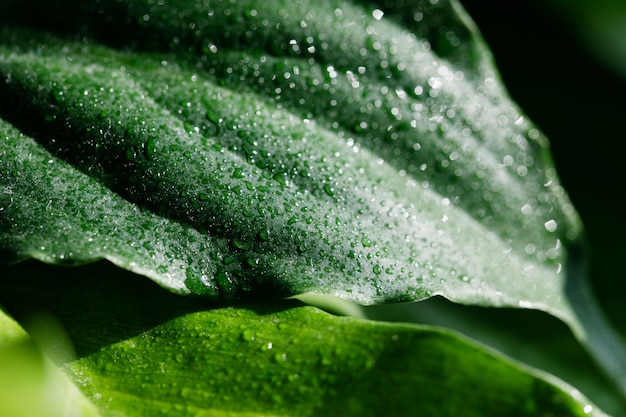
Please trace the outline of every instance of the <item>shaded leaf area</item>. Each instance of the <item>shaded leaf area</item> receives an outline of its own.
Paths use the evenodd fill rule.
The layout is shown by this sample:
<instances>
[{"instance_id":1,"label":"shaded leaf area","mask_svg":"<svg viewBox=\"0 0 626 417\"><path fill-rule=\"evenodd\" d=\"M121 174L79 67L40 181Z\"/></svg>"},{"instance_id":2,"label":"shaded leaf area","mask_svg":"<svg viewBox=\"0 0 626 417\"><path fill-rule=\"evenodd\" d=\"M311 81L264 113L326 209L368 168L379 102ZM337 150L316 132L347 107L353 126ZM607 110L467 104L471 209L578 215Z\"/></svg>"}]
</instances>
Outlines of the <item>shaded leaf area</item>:
<instances>
[{"instance_id":1,"label":"shaded leaf area","mask_svg":"<svg viewBox=\"0 0 626 417\"><path fill-rule=\"evenodd\" d=\"M460 302L532 306L569 316L561 293L568 262L566 248L580 241L579 224L548 160L546 141L504 95L482 46L449 3L414 11L423 22L448 20L458 49L433 50L435 26L401 23L402 9L377 10L349 2L309 4L296 6L262 4L253 10L243 4L180 2L162 6L138 3L101 2L75 8L86 37L76 42L4 27L0 64L2 101L4 217L2 249L8 261L32 257L55 263L80 263L104 257L123 267L147 275L175 291L238 297L258 290L283 295L311 291L334 294L363 303L422 299L438 293ZM126 22L129 52L120 52L94 43L90 36L119 46L106 29L109 21ZM18 19L19 6L5 15ZM376 10L390 17L382 20Z\"/></svg>"},{"instance_id":2,"label":"shaded leaf area","mask_svg":"<svg viewBox=\"0 0 626 417\"><path fill-rule=\"evenodd\" d=\"M31 314L45 312L53 316L62 324L75 347L77 359L57 363L95 404L103 416L277 415L294 416L339 414L346 415L392 415L541 416L583 416L596 411L574 390L560 383L554 385L506 360L454 334L426 326L380 323L330 315L312 307L302 307L295 301L280 301L273 304L220 307L208 305L205 300L176 296L137 276L102 262L79 268L65 269L28 263L2 268L3 274L21 273L22 280L2 280L0 301L22 322Z\"/></svg>"},{"instance_id":3,"label":"shaded leaf area","mask_svg":"<svg viewBox=\"0 0 626 417\"><path fill-rule=\"evenodd\" d=\"M18 323L9 316L0 307L0 415L15 417L30 417L34 416L51 417L71 416L80 417L96 417L100 415L94 405L90 403L75 385L46 359L38 347Z\"/></svg>"},{"instance_id":4,"label":"shaded leaf area","mask_svg":"<svg viewBox=\"0 0 626 417\"><path fill-rule=\"evenodd\" d=\"M617 416L626 414L626 404L620 395L606 379L604 375L564 323L539 311L519 309L498 309L461 305L452 303L441 297L434 297L418 303L370 306L362 309L361 314L369 319L437 326L456 331L531 367L547 372L576 387L591 400L609 414Z\"/></svg>"}]
</instances>

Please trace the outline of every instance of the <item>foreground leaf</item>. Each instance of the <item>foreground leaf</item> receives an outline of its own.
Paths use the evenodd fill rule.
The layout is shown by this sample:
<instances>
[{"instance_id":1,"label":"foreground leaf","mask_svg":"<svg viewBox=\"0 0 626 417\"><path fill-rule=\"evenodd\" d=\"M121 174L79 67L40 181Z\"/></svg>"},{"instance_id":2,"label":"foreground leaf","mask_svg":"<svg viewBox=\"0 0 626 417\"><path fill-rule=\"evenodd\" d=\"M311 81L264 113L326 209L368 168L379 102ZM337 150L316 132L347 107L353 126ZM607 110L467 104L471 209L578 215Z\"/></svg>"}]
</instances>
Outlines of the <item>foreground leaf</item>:
<instances>
[{"instance_id":1,"label":"foreground leaf","mask_svg":"<svg viewBox=\"0 0 626 417\"><path fill-rule=\"evenodd\" d=\"M585 415L591 406L573 401L567 393L449 333L434 329L399 325L387 325L331 316L310 307L275 313L232 308L190 314L146 332L139 336L110 346L65 368L95 403L108 413L127 410L142 410L137 415L208 415L226 415L230 412L248 415L382 415L488 416L507 415Z\"/></svg>"},{"instance_id":2,"label":"foreground leaf","mask_svg":"<svg viewBox=\"0 0 626 417\"><path fill-rule=\"evenodd\" d=\"M67 271L50 268L37 268L21 282L1 286L11 310L23 317L33 310L45 310L57 316L74 342L79 359L66 361L61 367L85 392L104 416L316 416L327 415L532 416L579 416L599 413L574 390L557 381L550 381L452 333L425 326L380 323L330 315L312 307L301 307L295 302L210 309L199 300L174 296L138 277L128 274L110 275L116 269L104 263L74 270L50 283L51 274ZM125 293L118 296L121 284L125 286Z\"/></svg>"}]
</instances>

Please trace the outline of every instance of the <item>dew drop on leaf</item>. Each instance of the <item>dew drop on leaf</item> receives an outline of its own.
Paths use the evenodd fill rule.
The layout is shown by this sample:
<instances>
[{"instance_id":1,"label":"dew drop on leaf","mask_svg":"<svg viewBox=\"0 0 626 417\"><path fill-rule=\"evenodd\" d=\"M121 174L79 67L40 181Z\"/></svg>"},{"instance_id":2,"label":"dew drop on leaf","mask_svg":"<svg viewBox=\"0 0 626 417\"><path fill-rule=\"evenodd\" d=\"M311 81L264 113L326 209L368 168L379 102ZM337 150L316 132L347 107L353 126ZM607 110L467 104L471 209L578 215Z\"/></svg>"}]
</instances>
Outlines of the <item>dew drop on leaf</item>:
<instances>
[{"instance_id":1,"label":"dew drop on leaf","mask_svg":"<svg viewBox=\"0 0 626 417\"><path fill-rule=\"evenodd\" d=\"M272 178L280 184L284 186L286 186L288 182L287 183L287 178L285 174L283 173L276 173Z\"/></svg>"},{"instance_id":2,"label":"dew drop on leaf","mask_svg":"<svg viewBox=\"0 0 626 417\"><path fill-rule=\"evenodd\" d=\"M137 156L137 150L133 147L128 147L126 151L126 157L129 161L133 161L136 160Z\"/></svg>"},{"instance_id":3,"label":"dew drop on leaf","mask_svg":"<svg viewBox=\"0 0 626 417\"><path fill-rule=\"evenodd\" d=\"M243 178L245 175L244 171L240 168L236 168L233 172L232 177L238 179Z\"/></svg>"},{"instance_id":4,"label":"dew drop on leaf","mask_svg":"<svg viewBox=\"0 0 626 417\"><path fill-rule=\"evenodd\" d=\"M249 342L254 340L254 333L252 330L248 329L244 329L241 334L241 339L244 341Z\"/></svg>"},{"instance_id":5,"label":"dew drop on leaf","mask_svg":"<svg viewBox=\"0 0 626 417\"><path fill-rule=\"evenodd\" d=\"M546 221L544 225L547 231L550 232L555 232L557 228L557 223L555 220L551 219L551 220Z\"/></svg>"},{"instance_id":6,"label":"dew drop on leaf","mask_svg":"<svg viewBox=\"0 0 626 417\"><path fill-rule=\"evenodd\" d=\"M243 250L249 250L251 247L250 243L242 241L237 239L233 239L232 244L235 248Z\"/></svg>"},{"instance_id":7,"label":"dew drop on leaf","mask_svg":"<svg viewBox=\"0 0 626 417\"><path fill-rule=\"evenodd\" d=\"M146 154L150 157L155 156L157 152L157 143L156 139L152 138L149 138L145 145Z\"/></svg>"}]
</instances>

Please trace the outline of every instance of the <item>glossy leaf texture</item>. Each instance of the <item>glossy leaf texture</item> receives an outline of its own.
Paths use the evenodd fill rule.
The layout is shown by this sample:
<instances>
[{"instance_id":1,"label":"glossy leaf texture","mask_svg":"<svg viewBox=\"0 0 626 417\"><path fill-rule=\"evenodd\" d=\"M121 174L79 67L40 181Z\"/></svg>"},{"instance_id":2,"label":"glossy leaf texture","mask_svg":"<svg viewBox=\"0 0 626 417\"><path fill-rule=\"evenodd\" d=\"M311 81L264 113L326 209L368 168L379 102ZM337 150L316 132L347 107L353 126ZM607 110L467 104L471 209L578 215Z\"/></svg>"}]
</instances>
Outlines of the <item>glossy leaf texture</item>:
<instances>
[{"instance_id":1,"label":"glossy leaf texture","mask_svg":"<svg viewBox=\"0 0 626 417\"><path fill-rule=\"evenodd\" d=\"M304 307L294 300L216 308L202 300L176 296L139 277L102 263L66 270L28 263L33 270L21 281L2 281L0 301L21 320L34 311L47 311L57 318L75 347L77 358L57 359L57 364L82 390L104 416L320 416L324 415L467 416L599 416L603 414L571 387L530 370L450 332L429 326L383 323L330 315L312 307Z\"/></svg>"},{"instance_id":2,"label":"glossy leaf texture","mask_svg":"<svg viewBox=\"0 0 626 417\"><path fill-rule=\"evenodd\" d=\"M231 298L260 293L282 296L313 292L337 295L365 304L422 299L438 293L460 302L544 308L560 316L568 314L562 293L570 246L580 244L580 225L549 160L546 141L505 96L481 41L463 22L463 15L450 3L414 9L406 21L408 10L356 3L308 2L291 5L218 2L208 5L194 1L156 3L103 1L89 5L66 3L76 10L57 32L75 31L83 37L76 41L9 26L6 21L19 21L19 6L6 12L0 52L2 216L0 249L8 263L31 257L53 263L79 264L103 258L150 277L177 292ZM125 30L112 29L117 22L124 22Z\"/></svg>"}]
</instances>

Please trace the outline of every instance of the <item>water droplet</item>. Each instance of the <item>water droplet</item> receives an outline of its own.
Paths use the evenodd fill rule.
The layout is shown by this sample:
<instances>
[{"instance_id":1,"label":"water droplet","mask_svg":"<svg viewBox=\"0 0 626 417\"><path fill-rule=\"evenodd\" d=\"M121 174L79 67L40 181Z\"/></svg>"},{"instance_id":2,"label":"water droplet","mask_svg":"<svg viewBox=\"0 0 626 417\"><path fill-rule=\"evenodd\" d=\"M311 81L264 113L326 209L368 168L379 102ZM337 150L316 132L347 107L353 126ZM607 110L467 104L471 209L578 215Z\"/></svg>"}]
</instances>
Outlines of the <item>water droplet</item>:
<instances>
[{"instance_id":1,"label":"water droplet","mask_svg":"<svg viewBox=\"0 0 626 417\"><path fill-rule=\"evenodd\" d=\"M381 267L378 265L374 265L374 267L372 269L374 273L374 274L379 275L381 274Z\"/></svg>"},{"instance_id":2,"label":"water droplet","mask_svg":"<svg viewBox=\"0 0 626 417\"><path fill-rule=\"evenodd\" d=\"M243 250L249 250L251 247L250 243L241 241L236 239L233 239L232 243L234 247Z\"/></svg>"},{"instance_id":3,"label":"water droplet","mask_svg":"<svg viewBox=\"0 0 626 417\"><path fill-rule=\"evenodd\" d=\"M276 173L272 178L276 181L282 185L286 186L287 184L287 178L285 174L283 173Z\"/></svg>"},{"instance_id":4,"label":"water droplet","mask_svg":"<svg viewBox=\"0 0 626 417\"><path fill-rule=\"evenodd\" d=\"M52 94L54 102L54 104L61 104L64 100L64 92L61 90L55 88L54 90L53 88Z\"/></svg>"},{"instance_id":5,"label":"water droplet","mask_svg":"<svg viewBox=\"0 0 626 417\"><path fill-rule=\"evenodd\" d=\"M370 247L372 246L372 242L369 238L365 237L364 236L361 240L362 245L365 247Z\"/></svg>"},{"instance_id":6,"label":"water droplet","mask_svg":"<svg viewBox=\"0 0 626 417\"><path fill-rule=\"evenodd\" d=\"M260 259L251 257L246 259L246 263L251 267L254 268L258 267L259 263L259 260Z\"/></svg>"},{"instance_id":7,"label":"water droplet","mask_svg":"<svg viewBox=\"0 0 626 417\"><path fill-rule=\"evenodd\" d=\"M253 341L254 339L254 333L252 330L248 329L244 329L241 334L241 337L243 341Z\"/></svg>"},{"instance_id":8,"label":"water droplet","mask_svg":"<svg viewBox=\"0 0 626 417\"><path fill-rule=\"evenodd\" d=\"M333 187L329 184L324 184L323 188L325 193L329 196L333 196L334 195L334 191Z\"/></svg>"},{"instance_id":9,"label":"water droplet","mask_svg":"<svg viewBox=\"0 0 626 417\"><path fill-rule=\"evenodd\" d=\"M244 170L240 168L236 168L232 174L233 178L235 178L239 179L244 177L245 175Z\"/></svg>"},{"instance_id":10,"label":"water droplet","mask_svg":"<svg viewBox=\"0 0 626 417\"><path fill-rule=\"evenodd\" d=\"M236 258L232 256L227 255L223 257L222 261L224 265L229 265L235 262L236 262Z\"/></svg>"},{"instance_id":11,"label":"water droplet","mask_svg":"<svg viewBox=\"0 0 626 417\"><path fill-rule=\"evenodd\" d=\"M149 138L145 145L146 154L150 157L156 155L158 149L157 148L157 143L156 139L152 138Z\"/></svg>"},{"instance_id":12,"label":"water droplet","mask_svg":"<svg viewBox=\"0 0 626 417\"><path fill-rule=\"evenodd\" d=\"M552 232L556 231L557 227L557 223L555 220L551 219L544 223L544 226L548 232Z\"/></svg>"},{"instance_id":13,"label":"water droplet","mask_svg":"<svg viewBox=\"0 0 626 417\"><path fill-rule=\"evenodd\" d=\"M268 241L269 239L269 231L266 229L262 229L259 233L258 235L260 239L264 241Z\"/></svg>"},{"instance_id":14,"label":"water droplet","mask_svg":"<svg viewBox=\"0 0 626 417\"><path fill-rule=\"evenodd\" d=\"M231 279L226 271L220 268L215 275L215 279L217 284L221 290L226 292L228 293L232 291L233 290L232 286L232 282Z\"/></svg>"},{"instance_id":15,"label":"water droplet","mask_svg":"<svg viewBox=\"0 0 626 417\"><path fill-rule=\"evenodd\" d=\"M126 158L130 161L134 161L137 157L137 151L134 146L133 148L132 146L126 149Z\"/></svg>"},{"instance_id":16,"label":"water droplet","mask_svg":"<svg viewBox=\"0 0 626 417\"><path fill-rule=\"evenodd\" d=\"M379 9L375 9L372 13L372 16L377 20L381 20L384 15L384 13L383 11Z\"/></svg>"}]
</instances>

